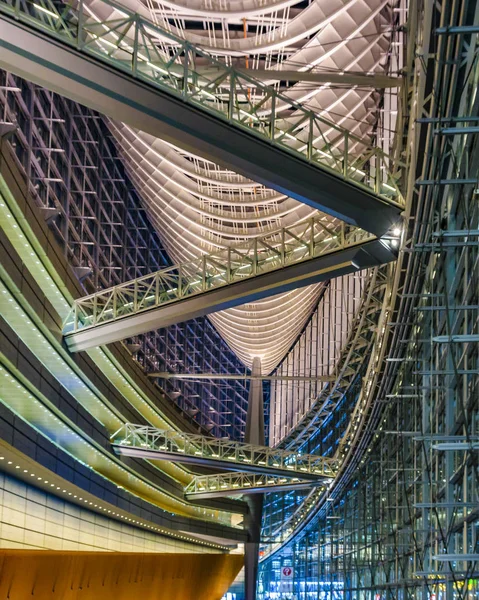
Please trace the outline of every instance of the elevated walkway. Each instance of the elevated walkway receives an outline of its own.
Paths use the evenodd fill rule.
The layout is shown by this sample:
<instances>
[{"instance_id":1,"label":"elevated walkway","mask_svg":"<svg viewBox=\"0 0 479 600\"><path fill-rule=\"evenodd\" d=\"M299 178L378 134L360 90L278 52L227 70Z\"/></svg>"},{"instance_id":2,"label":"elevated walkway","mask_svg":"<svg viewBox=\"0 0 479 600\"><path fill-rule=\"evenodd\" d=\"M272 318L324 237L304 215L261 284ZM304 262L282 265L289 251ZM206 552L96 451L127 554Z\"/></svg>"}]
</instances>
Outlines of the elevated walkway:
<instances>
[{"instance_id":1,"label":"elevated walkway","mask_svg":"<svg viewBox=\"0 0 479 600\"><path fill-rule=\"evenodd\" d=\"M381 236L398 221L402 201L397 182L399 175L393 161L367 139L361 139L305 108L248 73L226 65L199 48L152 23L141 14L132 13L123 6L108 0L62 4L48 0L0 0L0 67L173 144L187 151L201 156L362 229Z\"/></svg>"},{"instance_id":2,"label":"elevated walkway","mask_svg":"<svg viewBox=\"0 0 479 600\"><path fill-rule=\"evenodd\" d=\"M238 473L234 472L201 476L196 476L193 480L185 489L185 495L186 499L191 501L203 499L209 499L233 496L239 494L257 494L269 492L283 492L295 490L301 490L319 486L325 486L325 480L319 480L313 481L298 477L287 478L275 475L264 475L245 473Z\"/></svg>"},{"instance_id":3,"label":"elevated walkway","mask_svg":"<svg viewBox=\"0 0 479 600\"><path fill-rule=\"evenodd\" d=\"M185 464L199 465L213 468L275 476L279 478L297 478L304 481L323 482L334 477L336 464L335 460L316 455L303 455L289 451L220 439L170 430L163 430L148 426L125 424L111 439L114 450L119 454L148 459L164 459Z\"/></svg>"},{"instance_id":4,"label":"elevated walkway","mask_svg":"<svg viewBox=\"0 0 479 600\"><path fill-rule=\"evenodd\" d=\"M395 240L389 236L379 240L374 235L355 229L346 233L344 225L337 230L326 228L319 215L294 227L285 228L214 255L204 255L200 258L164 269L76 300L71 318L67 319L64 329L65 339L71 351L78 351L124 339L149 331L263 298L328 279L395 260Z\"/></svg>"},{"instance_id":5,"label":"elevated walkway","mask_svg":"<svg viewBox=\"0 0 479 600\"><path fill-rule=\"evenodd\" d=\"M387 274L384 269L374 269L366 281L366 287L362 302L352 323L345 343L331 375L333 382L324 386L319 395L309 410L289 434L281 440L279 447L297 452L308 443L309 438L322 427L348 392L359 376L361 367L364 361L364 356L371 352L377 329L377 325L383 302L383 298L387 285Z\"/></svg>"}]
</instances>

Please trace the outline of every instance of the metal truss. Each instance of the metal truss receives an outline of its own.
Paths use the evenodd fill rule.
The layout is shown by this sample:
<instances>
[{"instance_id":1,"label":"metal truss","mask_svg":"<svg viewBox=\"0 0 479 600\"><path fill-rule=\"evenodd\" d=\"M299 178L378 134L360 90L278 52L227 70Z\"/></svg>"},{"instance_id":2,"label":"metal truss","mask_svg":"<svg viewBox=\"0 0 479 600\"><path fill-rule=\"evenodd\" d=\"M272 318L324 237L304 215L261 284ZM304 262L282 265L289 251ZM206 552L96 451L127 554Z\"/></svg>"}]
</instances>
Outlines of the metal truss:
<instances>
[{"instance_id":1,"label":"metal truss","mask_svg":"<svg viewBox=\"0 0 479 600\"><path fill-rule=\"evenodd\" d=\"M140 14L131 12L124 6L108 0L95 3L95 9L101 16L97 17L84 1L59 7L49 0L17 0L13 2L1 1L0 8L2 12L83 54L93 56L101 62L157 89L171 94L240 130L261 138L315 166L339 177L353 186L368 189L387 201L401 201L401 195L397 186L396 165L379 147L324 118L246 72L218 60L206 51L150 21ZM165 44L175 50L164 51Z\"/></svg>"},{"instance_id":2,"label":"metal truss","mask_svg":"<svg viewBox=\"0 0 479 600\"><path fill-rule=\"evenodd\" d=\"M198 373L181 373L159 372L148 373L150 377L168 379L187 379L210 380L216 380L220 379L227 380L251 380L272 381L315 382L334 381L332 376L317 376L285 375L258 375L236 374Z\"/></svg>"},{"instance_id":3,"label":"metal truss","mask_svg":"<svg viewBox=\"0 0 479 600\"><path fill-rule=\"evenodd\" d=\"M3 121L19 124L10 143L28 185L29 191L61 246L68 261L81 280L81 285L86 293L168 266L168 258L129 180L103 119L93 111L0 70L0 103ZM197 319L125 340L129 349L146 372L182 368L212 372L245 373L243 366L206 318ZM161 381L161 387L188 417L219 437L229 436L239 440L244 433L247 393L244 383L223 381L203 383L185 381Z\"/></svg>"},{"instance_id":4,"label":"metal truss","mask_svg":"<svg viewBox=\"0 0 479 600\"><path fill-rule=\"evenodd\" d=\"M348 334L346 340L340 342L341 354L334 357L332 368L338 384L324 386L318 396L312 394L308 396L315 399L308 412L308 397L297 392L286 394L285 400L290 403L282 409L282 414L290 412L293 429L285 438L283 433L279 435L280 446L320 453L324 455L341 455L339 444L343 435L346 441L359 427L356 421L352 426L348 426L355 407L360 401L366 375L367 357L371 355L378 332L381 313L384 309L386 286L391 274L381 269L378 273L370 272L370 280L365 280L365 288L361 292L361 306L355 308L354 318L346 327ZM318 507L324 506L324 495L314 490L302 498L299 494L267 495L264 516L264 533L273 544L265 547L265 557L292 540L297 533L300 538L301 533L318 512ZM317 333L305 331L296 347L291 350L291 361L284 360L284 372L297 372L298 363L320 372L314 365L314 360L319 360L319 366L329 364L331 350L314 349L315 338L320 336L324 341L324 335L318 327ZM383 98L381 142L388 151L393 145L392 135L394 130L398 111L397 98L387 94ZM390 56L401 65L402 47L402 34L398 28L395 44ZM397 8L396 16L400 21L406 17L405 8ZM347 301L341 297L339 304L343 315ZM395 152L400 151L401 143L399 138L394 140ZM274 435L274 410L271 417L270 433ZM325 341L326 347L337 347L338 342L332 342ZM327 323L330 316L326 312L324 318ZM298 423L297 413L304 415ZM350 451L346 464L354 452Z\"/></svg>"},{"instance_id":5,"label":"metal truss","mask_svg":"<svg viewBox=\"0 0 479 600\"><path fill-rule=\"evenodd\" d=\"M64 329L67 342L71 348L77 350L123 338L132 329L141 333L157 327L161 322L161 308L195 296L205 295L215 290L254 279L258 281L257 287L251 286L241 294L238 287L232 287L231 297L218 296L218 301L211 300L211 311L247 301L250 295L276 295L281 285L303 285L314 277L313 269L287 271L292 267L323 257L331 257L331 261L320 271L333 276L335 266L342 272L348 268L354 271L372 262L378 262L394 260L393 244L398 242L394 239L385 240L377 247L372 245L378 238L361 230L345 231L344 225L338 231L325 228L320 217L314 217L294 229L284 228L267 236L255 238L248 243L229 247L227 251L212 255L204 255L198 259L170 267L79 299L75 301L71 319L67 319ZM84 333L121 319L123 327L106 330L100 329L98 334L78 336L78 332ZM265 274L279 272L275 282L269 280L268 288L263 280ZM367 252L366 256L341 254L348 250L360 250L364 248ZM133 318L147 312L147 318L139 320ZM208 309L207 305L200 304L203 315Z\"/></svg>"},{"instance_id":6,"label":"metal truss","mask_svg":"<svg viewBox=\"0 0 479 600\"><path fill-rule=\"evenodd\" d=\"M278 449L212 438L168 430L162 430L152 427L130 424L126 424L112 436L111 441L116 453L147 458L163 458L183 463L201 464L207 466L267 474L268 473L291 477L297 476L302 479L315 480L335 477L336 460L315 455L305 455Z\"/></svg>"},{"instance_id":7,"label":"metal truss","mask_svg":"<svg viewBox=\"0 0 479 600\"><path fill-rule=\"evenodd\" d=\"M296 491L317 486L323 486L328 481L322 480L313 481L296 477L288 478L275 475L240 473L223 473L219 474L200 476L195 476L191 483L185 487L185 495L187 500L205 499L228 496L232 496L245 493L250 494L270 492L284 492L290 490Z\"/></svg>"}]
</instances>

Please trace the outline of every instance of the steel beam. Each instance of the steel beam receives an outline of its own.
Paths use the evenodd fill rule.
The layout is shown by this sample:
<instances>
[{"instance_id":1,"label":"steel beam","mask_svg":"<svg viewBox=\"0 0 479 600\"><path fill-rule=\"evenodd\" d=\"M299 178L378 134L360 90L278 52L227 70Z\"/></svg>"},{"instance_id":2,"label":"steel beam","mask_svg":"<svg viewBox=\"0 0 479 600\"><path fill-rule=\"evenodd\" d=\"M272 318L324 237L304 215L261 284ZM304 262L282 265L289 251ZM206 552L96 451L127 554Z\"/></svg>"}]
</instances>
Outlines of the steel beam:
<instances>
[{"instance_id":1,"label":"steel beam","mask_svg":"<svg viewBox=\"0 0 479 600\"><path fill-rule=\"evenodd\" d=\"M441 443L434 444L431 446L434 450L446 452L457 451L475 451L479 450L479 443L475 443L471 441L471 442Z\"/></svg>"},{"instance_id":2,"label":"steel beam","mask_svg":"<svg viewBox=\"0 0 479 600\"><path fill-rule=\"evenodd\" d=\"M152 372L147 375L152 378L173 379L213 380L257 380L280 381L320 382L332 382L336 380L333 376L312 376L290 375L271 375L267 376L259 375L215 373L201 373L199 374L191 373Z\"/></svg>"},{"instance_id":3,"label":"steel beam","mask_svg":"<svg viewBox=\"0 0 479 600\"><path fill-rule=\"evenodd\" d=\"M479 343L479 334L461 334L457 335L449 335L435 336L432 338L432 342L437 343Z\"/></svg>"},{"instance_id":4,"label":"steel beam","mask_svg":"<svg viewBox=\"0 0 479 600\"><path fill-rule=\"evenodd\" d=\"M257 135L249 128L235 125L165 89L155 88L114 67L67 44L3 14L0 18L0 67L111 117L221 165L346 222L378 235L383 235L399 220L400 210L398 206L383 199L372 190L366 188L291 151L273 141Z\"/></svg>"},{"instance_id":5,"label":"steel beam","mask_svg":"<svg viewBox=\"0 0 479 600\"><path fill-rule=\"evenodd\" d=\"M452 26L437 28L435 31L436 34L441 35L454 35L458 34L463 35L474 34L479 33L479 25L465 25L461 26Z\"/></svg>"},{"instance_id":6,"label":"steel beam","mask_svg":"<svg viewBox=\"0 0 479 600\"><path fill-rule=\"evenodd\" d=\"M433 555L432 560L443 562L465 562L463 561L470 562L475 562L479 561L479 553L473 554L466 554L456 553L454 554L441 554Z\"/></svg>"},{"instance_id":7,"label":"steel beam","mask_svg":"<svg viewBox=\"0 0 479 600\"><path fill-rule=\"evenodd\" d=\"M252 483L246 487L250 488L244 497L249 509L248 514L245 518L245 525L248 532L248 540L245 544L244 566L245 572L245 600L255 600L257 584L262 517L264 500L263 489L268 479L253 477L251 481L243 483ZM261 359L257 356L253 358L252 373L256 378L250 382L245 437L246 442L255 445L265 446L264 407L262 382L259 378L261 371ZM240 479L244 482L244 475L240 473ZM220 493L221 483L216 491Z\"/></svg>"},{"instance_id":8,"label":"steel beam","mask_svg":"<svg viewBox=\"0 0 479 600\"><path fill-rule=\"evenodd\" d=\"M437 135L458 135L471 134L475 134L479 133L479 127L475 126L464 126L462 127L450 127L439 129L433 133Z\"/></svg>"},{"instance_id":9,"label":"steel beam","mask_svg":"<svg viewBox=\"0 0 479 600\"><path fill-rule=\"evenodd\" d=\"M334 73L326 71L309 71L266 69L254 69L254 78L264 82L282 81L299 82L308 82L318 84L330 83L335 85L346 86L357 86L368 87L377 89L398 88L402 86L403 78L379 74L369 75L365 73ZM237 69L245 74L251 71L248 69Z\"/></svg>"}]
</instances>

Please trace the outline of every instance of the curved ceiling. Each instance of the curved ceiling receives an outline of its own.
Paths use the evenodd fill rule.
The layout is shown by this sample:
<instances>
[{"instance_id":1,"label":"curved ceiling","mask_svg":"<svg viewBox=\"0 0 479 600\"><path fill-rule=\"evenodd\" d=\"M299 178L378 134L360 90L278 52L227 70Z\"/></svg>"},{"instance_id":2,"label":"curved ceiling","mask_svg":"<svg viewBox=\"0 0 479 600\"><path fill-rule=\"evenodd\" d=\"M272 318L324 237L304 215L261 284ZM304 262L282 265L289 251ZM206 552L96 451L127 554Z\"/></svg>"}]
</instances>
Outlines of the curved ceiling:
<instances>
[{"instance_id":1,"label":"curved ceiling","mask_svg":"<svg viewBox=\"0 0 479 600\"><path fill-rule=\"evenodd\" d=\"M392 11L389 0L315 0L311 2L246 0L123 0L124 5L147 16L163 27L205 48L220 58L245 69L268 69L304 71L382 73L387 62ZM173 261L183 262L286 226L291 227L316 213L313 209L200 158L182 151L161 140L117 122L111 122L110 127L126 160L127 166L148 213ZM263 373L270 373L281 360L305 324L318 300L322 287L317 285L218 313L209 317L241 360L250 368L254 356L261 356ZM301 82L288 85L282 80L272 84L289 97L362 137L370 137L377 119L380 92L370 88ZM324 223L335 225L334 218L324 215ZM92 0L89 8L97 14L99 9ZM164 47L164 53L173 49Z\"/></svg>"}]
</instances>

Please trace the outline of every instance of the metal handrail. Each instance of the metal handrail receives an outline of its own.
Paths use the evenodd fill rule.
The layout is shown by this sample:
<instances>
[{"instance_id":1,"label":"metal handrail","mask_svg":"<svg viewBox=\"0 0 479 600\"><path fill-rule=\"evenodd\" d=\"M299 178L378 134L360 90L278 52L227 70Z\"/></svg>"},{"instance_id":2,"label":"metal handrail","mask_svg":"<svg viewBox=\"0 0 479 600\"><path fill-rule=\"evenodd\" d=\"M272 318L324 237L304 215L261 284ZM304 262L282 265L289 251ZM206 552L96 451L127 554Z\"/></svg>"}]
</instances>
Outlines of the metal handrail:
<instances>
[{"instance_id":1,"label":"metal handrail","mask_svg":"<svg viewBox=\"0 0 479 600\"><path fill-rule=\"evenodd\" d=\"M400 165L368 139L360 138L272 87L257 79L252 75L220 61L209 53L112 0L97 0L94 11L104 16L98 17L83 0L66 3L60 7L51 0L0 0L0 11L62 42L162 91L170 93L242 130L266 140L312 164L331 172L354 185L371 190L391 204L402 205L403 201L397 182Z\"/></svg>"},{"instance_id":2,"label":"metal handrail","mask_svg":"<svg viewBox=\"0 0 479 600\"><path fill-rule=\"evenodd\" d=\"M93 327L203 293L249 278L352 247L377 239L374 235L359 229L346 230L344 224L334 230L324 226L321 216L315 216L300 224L258 237L218 253L205 255L187 262L181 263L75 300L72 312L65 322L64 335Z\"/></svg>"}]
</instances>

